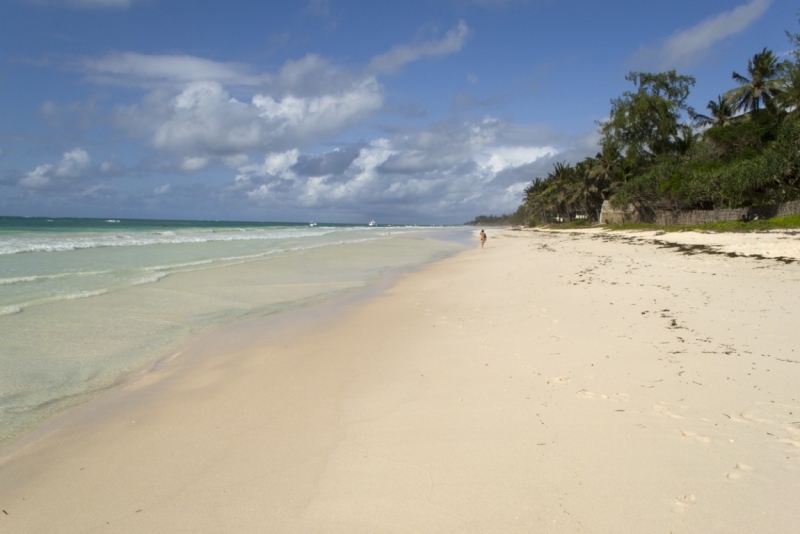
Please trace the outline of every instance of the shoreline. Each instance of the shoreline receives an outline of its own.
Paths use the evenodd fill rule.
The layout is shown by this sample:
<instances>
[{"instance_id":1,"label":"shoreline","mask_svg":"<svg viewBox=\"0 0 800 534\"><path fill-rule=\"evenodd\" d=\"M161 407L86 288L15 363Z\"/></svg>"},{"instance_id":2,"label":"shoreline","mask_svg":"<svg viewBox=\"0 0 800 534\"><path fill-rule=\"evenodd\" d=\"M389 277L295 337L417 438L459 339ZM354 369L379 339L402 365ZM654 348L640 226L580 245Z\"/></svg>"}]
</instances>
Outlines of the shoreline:
<instances>
[{"instance_id":1,"label":"shoreline","mask_svg":"<svg viewBox=\"0 0 800 534\"><path fill-rule=\"evenodd\" d=\"M358 233L343 237L330 233L296 242L285 236L268 245L261 242L230 243L134 248L129 246L107 249L9 257L4 265L6 273L20 272L42 262L50 271L32 271L36 276L0 279L5 303L26 302L23 312L1 318L0 338L5 340L0 352L0 445L6 444L51 417L119 385L128 376L181 346L201 333L230 323L314 305L374 283L383 271L411 267L444 257L464 248L456 230L381 232L366 237ZM50 299L37 299L36 291L48 291L55 295ZM123 261L130 254L136 255L135 268Z\"/></svg>"},{"instance_id":2,"label":"shoreline","mask_svg":"<svg viewBox=\"0 0 800 534\"><path fill-rule=\"evenodd\" d=\"M66 426L46 431L0 460L0 525L14 532L82 532L103 527L112 532L172 532L182 528L198 532L404 532L523 532L546 527L553 532L616 531L749 532L759 530L787 531L795 519L791 505L800 495L795 480L800 468L800 430L790 423L800 409L794 390L800 371L787 327L797 320L798 265L721 255L683 255L642 242L600 241L587 233L491 232L486 249L472 249L398 277L343 306L309 308L304 321L268 322L259 319L208 334L144 376L69 412Z\"/></svg>"},{"instance_id":3,"label":"shoreline","mask_svg":"<svg viewBox=\"0 0 800 534\"><path fill-rule=\"evenodd\" d=\"M263 329L273 334L290 335L286 332L296 333L301 323L307 321L324 323L328 319L378 295L393 285L399 278L419 271L427 266L457 254L451 252L444 256L425 263L386 268L375 278L365 280L363 285L348 288L304 302L295 302L289 307L262 315L246 315L207 325L192 332L186 337L170 343L150 360L126 372L105 387L86 393L81 400L34 424L9 441L0 442L0 462L15 452L53 432L65 429L76 418L84 417L81 409L92 402L104 402L103 397L112 396L127 388L136 388L138 383L155 383L172 373L170 365L182 357L188 357L193 359L210 357L202 347L205 340L213 340L220 335L241 345L254 344L252 330ZM243 331L252 333L244 340L236 340L233 333ZM235 351L242 350L240 345Z\"/></svg>"}]
</instances>

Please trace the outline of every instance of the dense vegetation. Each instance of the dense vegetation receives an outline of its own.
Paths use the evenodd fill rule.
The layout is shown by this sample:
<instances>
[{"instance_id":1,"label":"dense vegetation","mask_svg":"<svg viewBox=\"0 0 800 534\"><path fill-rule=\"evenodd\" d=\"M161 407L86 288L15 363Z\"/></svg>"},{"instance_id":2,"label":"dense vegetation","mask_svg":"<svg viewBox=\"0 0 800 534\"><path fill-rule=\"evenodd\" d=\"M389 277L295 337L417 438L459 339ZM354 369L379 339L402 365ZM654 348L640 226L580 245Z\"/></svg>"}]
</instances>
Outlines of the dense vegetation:
<instances>
[{"instance_id":1,"label":"dense vegetation","mask_svg":"<svg viewBox=\"0 0 800 534\"><path fill-rule=\"evenodd\" d=\"M482 226L513 226L524 225L527 221L527 213L524 205L522 205L513 214L505 214L500 216L486 215L479 215L473 220L467 223L467 225Z\"/></svg>"},{"instance_id":2,"label":"dense vegetation","mask_svg":"<svg viewBox=\"0 0 800 534\"><path fill-rule=\"evenodd\" d=\"M597 221L603 201L608 200L615 206L633 205L642 213L651 213L657 209L711 209L768 205L800 198L800 34L786 33L795 49L792 58L781 62L772 51L765 48L749 59L745 73L732 72L735 86L708 103L708 115L697 112L685 103L696 79L672 71L661 73L632 72L625 78L633 84L633 89L612 100L609 120L599 123L601 138L601 152L575 164L557 163L546 177L536 178L526 190L521 209L530 225L573 219L578 216Z\"/></svg>"}]
</instances>

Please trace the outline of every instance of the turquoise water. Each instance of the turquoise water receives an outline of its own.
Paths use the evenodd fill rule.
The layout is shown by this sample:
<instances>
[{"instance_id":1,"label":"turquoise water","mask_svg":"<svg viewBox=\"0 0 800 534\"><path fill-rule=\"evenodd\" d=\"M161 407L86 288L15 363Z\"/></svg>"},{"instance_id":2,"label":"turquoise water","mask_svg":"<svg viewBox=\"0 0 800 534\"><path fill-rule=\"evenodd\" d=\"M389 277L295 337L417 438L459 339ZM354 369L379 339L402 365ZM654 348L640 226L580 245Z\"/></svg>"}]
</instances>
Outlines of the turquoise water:
<instances>
[{"instance_id":1,"label":"turquoise water","mask_svg":"<svg viewBox=\"0 0 800 534\"><path fill-rule=\"evenodd\" d=\"M200 329L248 317L275 313L318 302L364 286L388 270L415 267L464 250L472 231L460 228L382 227L201 221L0 218L0 442L10 440L39 421L87 399L118 382L122 376L162 356Z\"/></svg>"}]
</instances>

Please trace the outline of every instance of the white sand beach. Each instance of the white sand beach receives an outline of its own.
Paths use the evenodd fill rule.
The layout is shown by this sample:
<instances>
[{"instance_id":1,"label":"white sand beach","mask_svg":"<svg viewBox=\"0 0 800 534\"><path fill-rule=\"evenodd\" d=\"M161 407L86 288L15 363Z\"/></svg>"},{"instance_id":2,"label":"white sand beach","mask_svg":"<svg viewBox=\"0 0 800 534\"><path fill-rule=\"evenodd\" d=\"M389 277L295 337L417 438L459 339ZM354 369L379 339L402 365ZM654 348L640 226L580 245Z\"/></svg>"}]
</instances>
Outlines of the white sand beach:
<instances>
[{"instance_id":1,"label":"white sand beach","mask_svg":"<svg viewBox=\"0 0 800 534\"><path fill-rule=\"evenodd\" d=\"M367 296L229 326L206 334L123 385L48 422L0 451L0 532L15 533L457 533L789 533L798 530L800 493L800 262L800 237L796 234L676 234L490 230L486 249L476 248L404 276Z\"/></svg>"}]
</instances>

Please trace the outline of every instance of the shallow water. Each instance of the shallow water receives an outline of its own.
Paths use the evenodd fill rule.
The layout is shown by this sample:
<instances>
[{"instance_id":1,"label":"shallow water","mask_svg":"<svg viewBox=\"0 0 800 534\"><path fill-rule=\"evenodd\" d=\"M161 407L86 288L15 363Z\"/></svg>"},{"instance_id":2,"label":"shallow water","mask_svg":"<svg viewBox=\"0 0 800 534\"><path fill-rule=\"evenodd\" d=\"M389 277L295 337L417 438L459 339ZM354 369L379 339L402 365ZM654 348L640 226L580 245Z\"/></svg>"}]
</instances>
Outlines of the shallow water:
<instances>
[{"instance_id":1,"label":"shallow water","mask_svg":"<svg viewBox=\"0 0 800 534\"><path fill-rule=\"evenodd\" d=\"M462 251L472 232L461 228L395 228L336 225L320 226L239 223L152 221L115 222L83 219L32 219L0 218L0 442L13 438L32 425L113 385L128 373L165 354L198 330L248 317L280 312L318 302L366 285L388 270L411 268Z\"/></svg>"}]
</instances>

